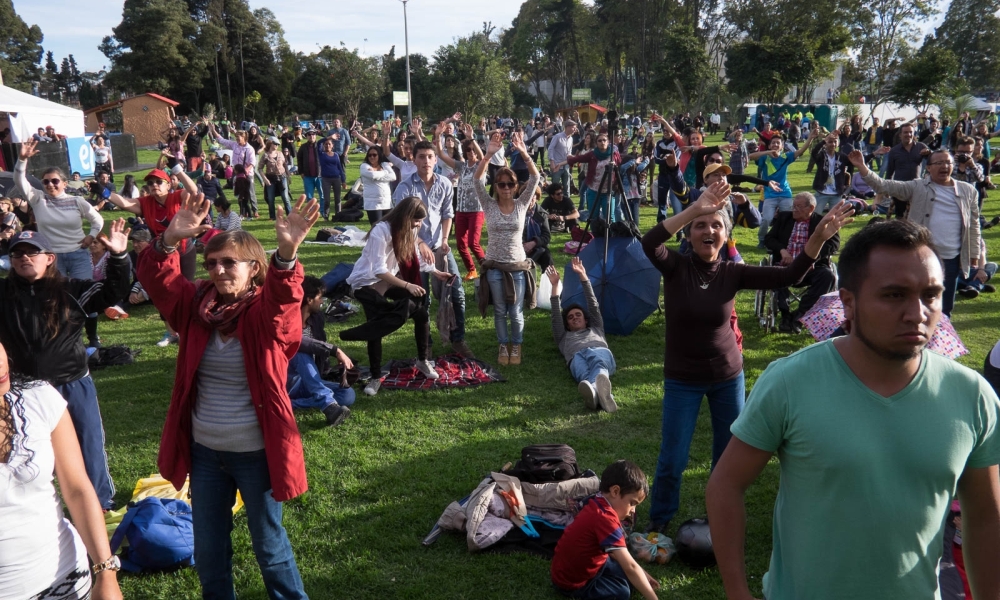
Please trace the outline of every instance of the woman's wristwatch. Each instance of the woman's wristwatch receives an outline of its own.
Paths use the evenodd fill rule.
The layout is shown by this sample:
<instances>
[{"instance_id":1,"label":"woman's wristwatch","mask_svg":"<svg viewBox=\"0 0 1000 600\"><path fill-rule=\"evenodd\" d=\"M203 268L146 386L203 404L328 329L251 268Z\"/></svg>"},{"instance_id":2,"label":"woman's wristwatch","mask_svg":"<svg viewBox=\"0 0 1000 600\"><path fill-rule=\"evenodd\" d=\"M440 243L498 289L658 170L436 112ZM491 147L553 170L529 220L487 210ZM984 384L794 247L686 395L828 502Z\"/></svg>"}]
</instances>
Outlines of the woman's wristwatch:
<instances>
[{"instance_id":1,"label":"woman's wristwatch","mask_svg":"<svg viewBox=\"0 0 1000 600\"><path fill-rule=\"evenodd\" d=\"M119 558L117 555L113 555L105 561L92 566L92 570L93 576L105 571L111 571L118 572L121 568L121 563Z\"/></svg>"}]
</instances>

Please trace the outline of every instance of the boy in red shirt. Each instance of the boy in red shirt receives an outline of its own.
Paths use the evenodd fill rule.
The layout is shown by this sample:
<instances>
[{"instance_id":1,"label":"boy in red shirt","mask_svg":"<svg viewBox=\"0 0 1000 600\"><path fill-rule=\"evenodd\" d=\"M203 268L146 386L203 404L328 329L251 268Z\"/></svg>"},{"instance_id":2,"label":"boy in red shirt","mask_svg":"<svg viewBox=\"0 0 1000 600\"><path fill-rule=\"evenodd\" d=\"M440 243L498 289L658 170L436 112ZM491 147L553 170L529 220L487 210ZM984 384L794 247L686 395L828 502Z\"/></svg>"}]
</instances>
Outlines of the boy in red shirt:
<instances>
[{"instance_id":1,"label":"boy in red shirt","mask_svg":"<svg viewBox=\"0 0 1000 600\"><path fill-rule=\"evenodd\" d=\"M626 547L626 537L620 521L634 514L635 507L644 500L648 492L646 476L636 464L626 460L618 460L605 469L601 477L600 492L587 500L576 518L566 529L556 547L551 567L551 578L556 589L565 595L580 600L629 600L633 586L648 600L655 600L659 583L636 563Z\"/></svg>"}]
</instances>

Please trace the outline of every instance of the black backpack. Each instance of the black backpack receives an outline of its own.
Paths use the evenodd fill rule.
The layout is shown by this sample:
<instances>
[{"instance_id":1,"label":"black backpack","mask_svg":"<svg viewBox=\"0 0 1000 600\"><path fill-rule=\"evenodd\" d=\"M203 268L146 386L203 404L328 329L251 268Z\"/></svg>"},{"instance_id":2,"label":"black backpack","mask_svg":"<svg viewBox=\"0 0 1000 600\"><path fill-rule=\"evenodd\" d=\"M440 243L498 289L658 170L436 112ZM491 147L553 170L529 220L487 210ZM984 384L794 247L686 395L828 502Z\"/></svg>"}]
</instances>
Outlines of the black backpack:
<instances>
[{"instance_id":1,"label":"black backpack","mask_svg":"<svg viewBox=\"0 0 1000 600\"><path fill-rule=\"evenodd\" d=\"M133 350L124 345L116 345L112 346L99 348L88 358L88 366L91 370L95 370L111 366L130 365L135 363L136 356L141 353L141 349Z\"/></svg>"},{"instance_id":2,"label":"black backpack","mask_svg":"<svg viewBox=\"0 0 1000 600\"><path fill-rule=\"evenodd\" d=\"M568 480L580 477L580 473L577 463L575 451L569 446L564 444L540 444L523 447L521 459L511 468L504 471L505 474L513 476L523 481L531 483L543 483Z\"/></svg>"}]
</instances>

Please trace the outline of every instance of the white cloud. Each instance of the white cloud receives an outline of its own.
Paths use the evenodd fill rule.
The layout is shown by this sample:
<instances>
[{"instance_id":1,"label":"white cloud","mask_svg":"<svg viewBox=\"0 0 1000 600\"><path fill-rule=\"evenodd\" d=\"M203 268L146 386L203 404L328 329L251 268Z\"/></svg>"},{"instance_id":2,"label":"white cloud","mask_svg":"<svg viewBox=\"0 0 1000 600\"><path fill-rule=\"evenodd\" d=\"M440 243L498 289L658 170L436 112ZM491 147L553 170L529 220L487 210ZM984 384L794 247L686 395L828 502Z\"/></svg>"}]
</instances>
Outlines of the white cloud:
<instances>
[{"instance_id":1,"label":"white cloud","mask_svg":"<svg viewBox=\"0 0 1000 600\"><path fill-rule=\"evenodd\" d=\"M339 46L341 41L350 49L356 48L370 55L382 55L395 45L397 57L404 54L403 4L397 0L335 0L331 2L304 2L300 0L249 0L252 8L267 7L275 14L285 31L286 39L295 50L309 53L324 45ZM109 61L97 48L104 36L112 35L112 29L121 22L123 0L14 0L15 11L29 24L39 24L44 35L43 48L53 52L57 62L72 53L83 71L96 70L109 65ZM485 20L499 28L509 27L523 0L409 0L407 7L410 52L431 56L439 47L453 42L455 38L480 30Z\"/></svg>"}]
</instances>

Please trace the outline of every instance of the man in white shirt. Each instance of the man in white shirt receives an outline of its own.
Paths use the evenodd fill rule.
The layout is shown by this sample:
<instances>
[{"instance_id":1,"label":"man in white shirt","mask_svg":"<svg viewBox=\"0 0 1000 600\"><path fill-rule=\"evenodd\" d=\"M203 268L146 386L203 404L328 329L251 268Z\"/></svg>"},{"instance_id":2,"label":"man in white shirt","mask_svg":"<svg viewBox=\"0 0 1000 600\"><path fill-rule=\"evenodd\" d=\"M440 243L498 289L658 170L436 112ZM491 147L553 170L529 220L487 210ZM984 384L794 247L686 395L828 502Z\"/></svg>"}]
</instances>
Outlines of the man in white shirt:
<instances>
[{"instance_id":1,"label":"man in white shirt","mask_svg":"<svg viewBox=\"0 0 1000 600\"><path fill-rule=\"evenodd\" d=\"M567 158L572 154L573 142L573 136L577 129L577 124L571 120L566 120L564 130L553 136L548 148L551 176L552 182L562 184L564 190L569 191L571 183L570 167L567 162ZM553 167L558 164L563 165L557 170Z\"/></svg>"}]
</instances>

